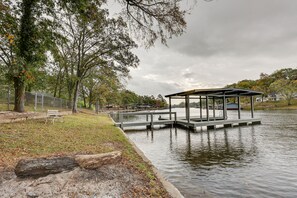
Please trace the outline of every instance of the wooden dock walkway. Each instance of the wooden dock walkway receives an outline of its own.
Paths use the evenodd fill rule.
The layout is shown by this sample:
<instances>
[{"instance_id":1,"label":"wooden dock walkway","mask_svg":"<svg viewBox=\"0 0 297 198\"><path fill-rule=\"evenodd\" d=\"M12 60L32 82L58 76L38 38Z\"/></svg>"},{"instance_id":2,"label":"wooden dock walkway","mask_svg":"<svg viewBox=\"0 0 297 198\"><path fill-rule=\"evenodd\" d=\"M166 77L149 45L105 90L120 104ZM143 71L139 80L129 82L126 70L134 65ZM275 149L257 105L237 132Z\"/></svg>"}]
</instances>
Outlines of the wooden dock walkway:
<instances>
[{"instance_id":1,"label":"wooden dock walkway","mask_svg":"<svg viewBox=\"0 0 297 198\"><path fill-rule=\"evenodd\" d=\"M258 118L242 119L225 120L221 117L207 118L209 119L198 117L192 117L190 121L189 121L184 118L177 119L176 112L132 112L128 113L119 113L119 122L115 122L115 126L120 127L123 129L127 127L132 127L143 126L148 129L152 129L156 126L161 126L163 125L174 126L172 125L186 127L196 131L197 127L207 127L207 129L215 129L218 127L224 127L245 126L250 125L261 124L261 119ZM146 116L146 119L141 121L124 121L123 116L139 116L143 115ZM161 117L161 115L169 115L168 118ZM154 119L155 115L159 115L159 117ZM175 116L169 116L173 114ZM170 117L173 118L174 119L170 119Z\"/></svg>"},{"instance_id":2,"label":"wooden dock walkway","mask_svg":"<svg viewBox=\"0 0 297 198\"><path fill-rule=\"evenodd\" d=\"M119 113L119 122L115 122L115 126L122 127L120 128L124 129L124 127L143 126L147 127L152 129L155 125L171 125L175 124L177 120L176 113L177 112L133 112L129 113ZM132 121L124 121L123 117L126 116L140 116L142 115L146 116L146 119L142 121L130 122ZM174 119L159 119L161 116L162 115L170 115L168 116ZM153 119L155 115L159 115L158 119Z\"/></svg>"},{"instance_id":3,"label":"wooden dock walkway","mask_svg":"<svg viewBox=\"0 0 297 198\"><path fill-rule=\"evenodd\" d=\"M225 128L237 126L245 126L250 125L261 124L261 119L257 118L253 118L249 119L244 119L226 120L207 121L197 122L191 121L189 122L185 120L177 120L176 124L191 128L192 129L195 131L197 127L202 127L206 126L208 130L209 129L215 129L219 126L221 126Z\"/></svg>"}]
</instances>

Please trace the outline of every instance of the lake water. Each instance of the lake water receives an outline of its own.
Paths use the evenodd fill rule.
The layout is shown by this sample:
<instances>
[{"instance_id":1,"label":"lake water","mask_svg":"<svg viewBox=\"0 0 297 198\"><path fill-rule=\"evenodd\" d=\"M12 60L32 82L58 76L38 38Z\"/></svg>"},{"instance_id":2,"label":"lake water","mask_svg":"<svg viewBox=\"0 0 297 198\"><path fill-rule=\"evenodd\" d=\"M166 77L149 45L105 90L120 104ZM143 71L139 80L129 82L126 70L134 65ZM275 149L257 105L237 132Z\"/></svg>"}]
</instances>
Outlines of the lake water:
<instances>
[{"instance_id":1,"label":"lake water","mask_svg":"<svg viewBox=\"0 0 297 198\"><path fill-rule=\"evenodd\" d=\"M207 192L214 197L297 197L297 111L256 111L256 117L262 117L262 125L247 126L224 129L208 130L203 130L196 133L191 132L184 129L174 128L166 128L152 131L146 130L142 130L130 132L126 132L128 135L162 173L165 177L177 187L185 197L195 197L203 191ZM228 111L228 117L237 117L237 111ZM250 113L243 111L243 117L249 117ZM192 115L200 111L195 109L191 109ZM183 111L177 109L179 117Z\"/></svg>"}]
</instances>

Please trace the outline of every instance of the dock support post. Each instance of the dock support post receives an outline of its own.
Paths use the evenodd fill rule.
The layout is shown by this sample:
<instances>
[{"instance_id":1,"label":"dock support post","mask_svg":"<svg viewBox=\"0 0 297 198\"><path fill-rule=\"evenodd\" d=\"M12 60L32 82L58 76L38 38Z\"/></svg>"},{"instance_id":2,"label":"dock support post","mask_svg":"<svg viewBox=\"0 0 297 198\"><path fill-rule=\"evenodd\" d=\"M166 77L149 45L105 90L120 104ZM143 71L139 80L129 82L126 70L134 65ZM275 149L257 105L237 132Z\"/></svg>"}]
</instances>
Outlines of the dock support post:
<instances>
[{"instance_id":1,"label":"dock support post","mask_svg":"<svg viewBox=\"0 0 297 198\"><path fill-rule=\"evenodd\" d=\"M151 114L151 123L150 126L152 130L153 128L153 114L151 112L150 116Z\"/></svg>"},{"instance_id":2,"label":"dock support post","mask_svg":"<svg viewBox=\"0 0 297 198\"><path fill-rule=\"evenodd\" d=\"M189 95L185 96L185 100L186 112L186 119L189 124L190 120L190 109L189 100L189 96L187 96Z\"/></svg>"},{"instance_id":3,"label":"dock support post","mask_svg":"<svg viewBox=\"0 0 297 198\"><path fill-rule=\"evenodd\" d=\"M216 125L211 125L207 126L208 131L209 130L214 129L216 129Z\"/></svg>"},{"instance_id":4,"label":"dock support post","mask_svg":"<svg viewBox=\"0 0 297 198\"><path fill-rule=\"evenodd\" d=\"M207 121L209 121L209 109L208 96L206 96L206 108L207 112L206 113L207 117Z\"/></svg>"},{"instance_id":5,"label":"dock support post","mask_svg":"<svg viewBox=\"0 0 297 198\"><path fill-rule=\"evenodd\" d=\"M178 113L174 112L174 119L175 123L174 121L175 125L177 121L177 114Z\"/></svg>"},{"instance_id":6,"label":"dock support post","mask_svg":"<svg viewBox=\"0 0 297 198\"><path fill-rule=\"evenodd\" d=\"M227 120L227 114L226 101L225 93L224 92L223 101L223 116L224 120Z\"/></svg>"},{"instance_id":7,"label":"dock support post","mask_svg":"<svg viewBox=\"0 0 297 198\"><path fill-rule=\"evenodd\" d=\"M233 124L229 123L231 124L224 124L224 128L228 128L233 127Z\"/></svg>"},{"instance_id":8,"label":"dock support post","mask_svg":"<svg viewBox=\"0 0 297 198\"><path fill-rule=\"evenodd\" d=\"M169 114L170 112L169 117L170 121L172 118L171 112L172 112L171 99L171 97L169 97Z\"/></svg>"},{"instance_id":9,"label":"dock support post","mask_svg":"<svg viewBox=\"0 0 297 198\"><path fill-rule=\"evenodd\" d=\"M253 96L250 97L251 109L251 118L254 118L254 105Z\"/></svg>"},{"instance_id":10,"label":"dock support post","mask_svg":"<svg viewBox=\"0 0 297 198\"><path fill-rule=\"evenodd\" d=\"M212 104L213 108L213 120L215 121L216 120L215 109L215 97L213 97L213 106Z\"/></svg>"},{"instance_id":11,"label":"dock support post","mask_svg":"<svg viewBox=\"0 0 297 198\"><path fill-rule=\"evenodd\" d=\"M200 99L199 103L200 101L200 118L202 123L202 99L201 95L199 101Z\"/></svg>"},{"instance_id":12,"label":"dock support post","mask_svg":"<svg viewBox=\"0 0 297 198\"><path fill-rule=\"evenodd\" d=\"M238 119L241 119L241 111L240 100L240 96L237 97L238 107Z\"/></svg>"}]
</instances>

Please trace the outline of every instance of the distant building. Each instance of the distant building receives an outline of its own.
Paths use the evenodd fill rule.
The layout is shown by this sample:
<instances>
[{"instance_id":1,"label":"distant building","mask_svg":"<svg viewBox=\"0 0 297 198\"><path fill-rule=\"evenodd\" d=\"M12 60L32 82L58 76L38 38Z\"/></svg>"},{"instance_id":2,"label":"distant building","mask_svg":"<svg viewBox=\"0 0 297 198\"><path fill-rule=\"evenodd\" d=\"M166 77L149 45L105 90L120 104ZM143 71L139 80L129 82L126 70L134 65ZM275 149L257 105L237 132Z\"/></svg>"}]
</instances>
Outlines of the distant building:
<instances>
[{"instance_id":1,"label":"distant building","mask_svg":"<svg viewBox=\"0 0 297 198\"><path fill-rule=\"evenodd\" d=\"M269 97L266 97L266 101L279 101L284 99L282 95L281 94L273 93L267 96Z\"/></svg>"}]
</instances>

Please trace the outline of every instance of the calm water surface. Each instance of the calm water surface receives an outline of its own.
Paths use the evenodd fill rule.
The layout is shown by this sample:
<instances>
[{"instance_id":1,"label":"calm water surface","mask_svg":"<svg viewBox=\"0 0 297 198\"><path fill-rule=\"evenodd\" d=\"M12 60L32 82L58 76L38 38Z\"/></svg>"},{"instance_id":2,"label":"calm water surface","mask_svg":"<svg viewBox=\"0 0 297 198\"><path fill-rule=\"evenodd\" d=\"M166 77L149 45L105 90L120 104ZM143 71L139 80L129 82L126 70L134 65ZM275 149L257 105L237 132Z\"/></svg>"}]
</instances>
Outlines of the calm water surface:
<instances>
[{"instance_id":1,"label":"calm water surface","mask_svg":"<svg viewBox=\"0 0 297 198\"><path fill-rule=\"evenodd\" d=\"M257 117L262 117L262 125L228 128L229 129L205 130L194 133L183 129L175 128L169 128L151 131L139 131L127 132L128 135L162 173L170 181L180 190L185 197L195 197L204 190L208 192L214 197L297 197L297 111L257 111ZM236 112L228 112L229 117L236 117ZM243 112L243 117L248 117L250 112Z\"/></svg>"}]
</instances>

